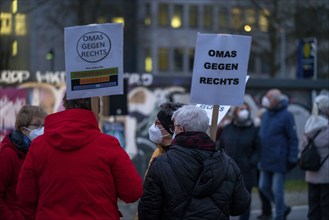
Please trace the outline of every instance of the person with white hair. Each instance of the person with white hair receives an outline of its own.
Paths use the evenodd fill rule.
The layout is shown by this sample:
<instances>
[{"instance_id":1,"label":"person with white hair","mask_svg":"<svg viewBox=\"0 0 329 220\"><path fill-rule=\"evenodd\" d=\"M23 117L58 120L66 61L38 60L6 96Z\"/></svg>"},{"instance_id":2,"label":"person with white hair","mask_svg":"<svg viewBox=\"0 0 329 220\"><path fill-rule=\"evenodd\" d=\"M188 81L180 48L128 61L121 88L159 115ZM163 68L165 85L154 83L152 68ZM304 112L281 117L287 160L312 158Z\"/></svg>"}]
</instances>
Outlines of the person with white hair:
<instances>
[{"instance_id":1,"label":"person with white hair","mask_svg":"<svg viewBox=\"0 0 329 220\"><path fill-rule=\"evenodd\" d=\"M318 171L305 171L305 180L308 184L308 219L311 220L315 219L320 220L329 219L329 158L328 160L329 152L329 126L328 122L329 116L329 99L328 95L320 95L315 98L313 105L313 110L311 115L306 122L305 127L303 140L299 148L299 152L301 153L307 145L310 138L314 138L313 142L319 153L321 159L322 165Z\"/></svg>"},{"instance_id":2,"label":"person with white hair","mask_svg":"<svg viewBox=\"0 0 329 220\"><path fill-rule=\"evenodd\" d=\"M284 220L292 209L284 203L284 183L286 174L297 165L298 145L298 140L295 121L292 113L287 110L288 102L287 96L284 96L280 90L276 89L270 89L262 99L262 104L266 109L262 117L259 135L260 135L261 147L261 154L259 166L260 170L259 188L263 193L275 206L275 211L274 220Z\"/></svg>"},{"instance_id":3,"label":"person with white hair","mask_svg":"<svg viewBox=\"0 0 329 220\"><path fill-rule=\"evenodd\" d=\"M168 220L175 219L202 219L206 220L219 219L223 219L228 220L230 215L235 216L240 215L249 209L251 198L249 192L245 189L243 178L237 164L228 156L222 151L217 151L215 147L215 143L206 133L209 126L209 119L206 112L202 109L196 106L190 105L186 105L175 111L172 117L174 124L174 138L171 146L166 153L154 159L145 178L143 188L144 192L138 204L138 214L140 220L145 220L164 219Z\"/></svg>"}]
</instances>

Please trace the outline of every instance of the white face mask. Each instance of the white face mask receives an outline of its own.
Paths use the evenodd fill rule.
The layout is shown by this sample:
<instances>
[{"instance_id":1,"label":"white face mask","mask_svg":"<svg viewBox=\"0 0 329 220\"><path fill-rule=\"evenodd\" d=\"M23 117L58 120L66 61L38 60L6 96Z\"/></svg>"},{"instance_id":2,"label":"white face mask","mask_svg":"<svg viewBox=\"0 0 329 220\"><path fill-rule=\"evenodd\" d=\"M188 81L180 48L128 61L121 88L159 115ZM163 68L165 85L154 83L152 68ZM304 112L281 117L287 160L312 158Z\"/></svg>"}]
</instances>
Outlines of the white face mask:
<instances>
[{"instance_id":1,"label":"white face mask","mask_svg":"<svg viewBox=\"0 0 329 220\"><path fill-rule=\"evenodd\" d=\"M248 119L249 115L249 111L245 109L241 110L238 114L238 116L239 120L243 121L247 119Z\"/></svg>"},{"instance_id":2,"label":"white face mask","mask_svg":"<svg viewBox=\"0 0 329 220\"><path fill-rule=\"evenodd\" d=\"M262 106L266 108L269 108L270 106L270 102L268 98L264 96L262 99Z\"/></svg>"},{"instance_id":3,"label":"white face mask","mask_svg":"<svg viewBox=\"0 0 329 220\"><path fill-rule=\"evenodd\" d=\"M149 135L149 139L154 142L158 144L161 143L162 139L162 134L160 129L156 126L155 125L154 123L153 125L149 127L148 131Z\"/></svg>"},{"instance_id":4,"label":"white face mask","mask_svg":"<svg viewBox=\"0 0 329 220\"><path fill-rule=\"evenodd\" d=\"M26 129L30 131L30 132L29 136L28 136L31 141L32 141L36 138L44 133L44 127L43 127L36 129L31 129L33 130L26 128Z\"/></svg>"}]
</instances>

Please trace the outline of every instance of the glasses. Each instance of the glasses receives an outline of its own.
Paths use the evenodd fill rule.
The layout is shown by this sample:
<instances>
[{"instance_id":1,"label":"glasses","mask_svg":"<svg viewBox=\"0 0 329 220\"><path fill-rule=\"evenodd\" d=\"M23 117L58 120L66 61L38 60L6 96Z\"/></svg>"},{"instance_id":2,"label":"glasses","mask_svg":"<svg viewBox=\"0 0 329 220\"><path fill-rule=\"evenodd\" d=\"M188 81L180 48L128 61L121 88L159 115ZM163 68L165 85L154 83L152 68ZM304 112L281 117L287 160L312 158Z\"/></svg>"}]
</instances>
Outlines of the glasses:
<instances>
[{"instance_id":1,"label":"glasses","mask_svg":"<svg viewBox=\"0 0 329 220\"><path fill-rule=\"evenodd\" d=\"M38 129L44 126L43 124L38 124L34 123L36 124L30 124L26 127L33 127L33 129Z\"/></svg>"}]
</instances>

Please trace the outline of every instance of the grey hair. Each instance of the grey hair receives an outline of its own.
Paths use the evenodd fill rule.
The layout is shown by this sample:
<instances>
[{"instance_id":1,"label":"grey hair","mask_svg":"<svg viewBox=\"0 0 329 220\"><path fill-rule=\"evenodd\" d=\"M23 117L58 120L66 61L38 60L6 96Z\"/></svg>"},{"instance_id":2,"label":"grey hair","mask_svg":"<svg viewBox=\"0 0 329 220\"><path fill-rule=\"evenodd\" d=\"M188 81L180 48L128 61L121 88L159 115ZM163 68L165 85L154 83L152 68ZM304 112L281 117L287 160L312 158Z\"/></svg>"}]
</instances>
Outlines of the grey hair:
<instances>
[{"instance_id":1,"label":"grey hair","mask_svg":"<svg viewBox=\"0 0 329 220\"><path fill-rule=\"evenodd\" d=\"M325 112L329 111L329 97L326 95L320 95L315 98L315 103L322 114L323 113L327 113Z\"/></svg>"},{"instance_id":2,"label":"grey hair","mask_svg":"<svg viewBox=\"0 0 329 220\"><path fill-rule=\"evenodd\" d=\"M205 110L193 105L187 105L180 108L173 113L172 120L173 120L175 125L179 125L183 127L185 131L206 132L207 132L209 125L209 119Z\"/></svg>"}]
</instances>

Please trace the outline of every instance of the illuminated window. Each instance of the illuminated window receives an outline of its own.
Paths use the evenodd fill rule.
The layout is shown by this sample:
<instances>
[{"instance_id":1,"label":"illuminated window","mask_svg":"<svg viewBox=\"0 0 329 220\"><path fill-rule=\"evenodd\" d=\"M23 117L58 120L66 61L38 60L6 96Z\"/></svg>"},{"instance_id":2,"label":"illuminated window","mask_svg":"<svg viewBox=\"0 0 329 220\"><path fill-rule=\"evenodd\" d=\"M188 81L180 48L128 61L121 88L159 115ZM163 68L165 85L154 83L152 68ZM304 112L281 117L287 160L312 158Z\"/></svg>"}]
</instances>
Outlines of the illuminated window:
<instances>
[{"instance_id":1,"label":"illuminated window","mask_svg":"<svg viewBox=\"0 0 329 220\"><path fill-rule=\"evenodd\" d=\"M245 19L246 23L250 25L254 25L256 21L255 14L255 10L253 9L246 9L245 12Z\"/></svg>"},{"instance_id":2,"label":"illuminated window","mask_svg":"<svg viewBox=\"0 0 329 220\"><path fill-rule=\"evenodd\" d=\"M213 12L212 9L213 7L209 5L205 5L204 8L203 16L204 28L209 29L211 29L212 23Z\"/></svg>"},{"instance_id":3,"label":"illuminated window","mask_svg":"<svg viewBox=\"0 0 329 220\"><path fill-rule=\"evenodd\" d=\"M175 5L174 8L174 12L173 16L171 20L171 26L174 28L180 28L182 26L182 22L183 6L181 5Z\"/></svg>"},{"instance_id":4,"label":"illuminated window","mask_svg":"<svg viewBox=\"0 0 329 220\"><path fill-rule=\"evenodd\" d=\"M223 10L220 10L218 16L218 21L219 29L223 28L227 28L228 21L227 18L227 12Z\"/></svg>"},{"instance_id":5,"label":"illuminated window","mask_svg":"<svg viewBox=\"0 0 329 220\"><path fill-rule=\"evenodd\" d=\"M12 15L9 13L1 13L0 16L1 23L0 28L0 34L3 35L10 35L12 32Z\"/></svg>"},{"instance_id":6,"label":"illuminated window","mask_svg":"<svg viewBox=\"0 0 329 220\"><path fill-rule=\"evenodd\" d=\"M13 57L17 56L18 50L18 44L16 40L14 42L13 40L12 47L12 55Z\"/></svg>"},{"instance_id":7,"label":"illuminated window","mask_svg":"<svg viewBox=\"0 0 329 220\"><path fill-rule=\"evenodd\" d=\"M151 10L150 5L148 2L145 6L145 10L144 25L146 26L150 26L152 22L151 17Z\"/></svg>"},{"instance_id":8,"label":"illuminated window","mask_svg":"<svg viewBox=\"0 0 329 220\"><path fill-rule=\"evenodd\" d=\"M177 71L182 71L183 69L183 62L184 50L181 48L176 48L178 49L174 49L174 70Z\"/></svg>"},{"instance_id":9,"label":"illuminated window","mask_svg":"<svg viewBox=\"0 0 329 220\"><path fill-rule=\"evenodd\" d=\"M169 56L169 52L167 48L159 48L158 51L158 70L161 71L166 71L168 70L169 62L168 58Z\"/></svg>"},{"instance_id":10,"label":"illuminated window","mask_svg":"<svg viewBox=\"0 0 329 220\"><path fill-rule=\"evenodd\" d=\"M192 72L193 72L194 60L194 52L195 54L194 48L190 48L192 49L189 49L188 55L189 65L189 71Z\"/></svg>"},{"instance_id":11,"label":"illuminated window","mask_svg":"<svg viewBox=\"0 0 329 220\"><path fill-rule=\"evenodd\" d=\"M240 28L241 28L242 23L241 14L241 9L237 8L233 8L231 11L232 17L232 28L238 30Z\"/></svg>"},{"instance_id":12,"label":"illuminated window","mask_svg":"<svg viewBox=\"0 0 329 220\"><path fill-rule=\"evenodd\" d=\"M122 17L114 17L113 19L112 17L112 22L115 23L124 23L124 18Z\"/></svg>"},{"instance_id":13,"label":"illuminated window","mask_svg":"<svg viewBox=\"0 0 329 220\"><path fill-rule=\"evenodd\" d=\"M145 61L145 72L152 72L152 59L150 50L149 48L145 50L145 58L144 63Z\"/></svg>"},{"instance_id":14,"label":"illuminated window","mask_svg":"<svg viewBox=\"0 0 329 220\"><path fill-rule=\"evenodd\" d=\"M196 5L190 5L189 8L189 27L194 28L196 28L198 24L198 9Z\"/></svg>"},{"instance_id":15,"label":"illuminated window","mask_svg":"<svg viewBox=\"0 0 329 220\"><path fill-rule=\"evenodd\" d=\"M17 0L12 0L12 12L13 14L17 13L18 5Z\"/></svg>"},{"instance_id":16,"label":"illuminated window","mask_svg":"<svg viewBox=\"0 0 329 220\"><path fill-rule=\"evenodd\" d=\"M261 11L259 18L259 27L262 32L267 32L268 30L268 21L269 11L265 9Z\"/></svg>"},{"instance_id":17,"label":"illuminated window","mask_svg":"<svg viewBox=\"0 0 329 220\"><path fill-rule=\"evenodd\" d=\"M169 24L168 6L167 4L166 4L159 4L158 21L159 26L168 26Z\"/></svg>"},{"instance_id":18,"label":"illuminated window","mask_svg":"<svg viewBox=\"0 0 329 220\"><path fill-rule=\"evenodd\" d=\"M17 36L22 36L26 35L26 18L25 14L16 14L15 17L15 32Z\"/></svg>"}]
</instances>

